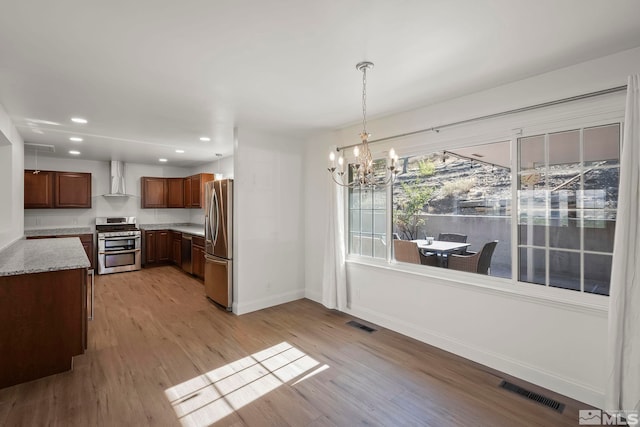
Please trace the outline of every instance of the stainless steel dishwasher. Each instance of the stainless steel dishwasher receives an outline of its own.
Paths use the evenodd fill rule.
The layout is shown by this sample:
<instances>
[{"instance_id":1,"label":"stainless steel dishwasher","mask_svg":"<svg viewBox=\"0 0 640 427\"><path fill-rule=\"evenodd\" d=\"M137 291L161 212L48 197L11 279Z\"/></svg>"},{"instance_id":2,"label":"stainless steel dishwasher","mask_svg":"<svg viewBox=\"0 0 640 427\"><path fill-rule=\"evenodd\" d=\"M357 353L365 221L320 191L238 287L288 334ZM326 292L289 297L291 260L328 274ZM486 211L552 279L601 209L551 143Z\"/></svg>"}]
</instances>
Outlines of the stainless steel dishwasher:
<instances>
[{"instance_id":1,"label":"stainless steel dishwasher","mask_svg":"<svg viewBox=\"0 0 640 427\"><path fill-rule=\"evenodd\" d=\"M182 263L182 269L190 274L194 273L193 272L192 267L192 239L191 235L187 235L183 234L182 236L181 259Z\"/></svg>"}]
</instances>

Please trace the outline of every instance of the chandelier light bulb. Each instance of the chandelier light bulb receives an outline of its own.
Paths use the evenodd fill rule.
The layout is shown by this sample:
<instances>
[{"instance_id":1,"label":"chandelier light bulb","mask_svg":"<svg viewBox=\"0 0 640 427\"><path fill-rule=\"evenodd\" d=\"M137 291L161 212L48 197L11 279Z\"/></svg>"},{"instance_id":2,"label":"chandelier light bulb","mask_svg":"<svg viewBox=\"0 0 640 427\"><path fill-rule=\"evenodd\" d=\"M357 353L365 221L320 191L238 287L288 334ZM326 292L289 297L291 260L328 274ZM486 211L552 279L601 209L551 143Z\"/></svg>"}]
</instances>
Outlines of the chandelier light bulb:
<instances>
[{"instance_id":1,"label":"chandelier light bulb","mask_svg":"<svg viewBox=\"0 0 640 427\"><path fill-rule=\"evenodd\" d=\"M366 189L373 189L380 188L392 185L399 171L396 167L398 157L394 150L390 149L389 153L390 161L384 169L377 170L374 167L374 158L369 147L369 139L370 135L367 130L366 98L367 70L372 69L374 64L364 60L356 65L357 70L362 72L362 131L360 134L361 143L354 146L353 153L354 157L354 161L345 166L343 156L338 157L338 167L335 166L335 154L331 152L329 158L330 164L328 169L334 182L338 185L344 187ZM347 175L345 169L348 169L349 173Z\"/></svg>"}]
</instances>

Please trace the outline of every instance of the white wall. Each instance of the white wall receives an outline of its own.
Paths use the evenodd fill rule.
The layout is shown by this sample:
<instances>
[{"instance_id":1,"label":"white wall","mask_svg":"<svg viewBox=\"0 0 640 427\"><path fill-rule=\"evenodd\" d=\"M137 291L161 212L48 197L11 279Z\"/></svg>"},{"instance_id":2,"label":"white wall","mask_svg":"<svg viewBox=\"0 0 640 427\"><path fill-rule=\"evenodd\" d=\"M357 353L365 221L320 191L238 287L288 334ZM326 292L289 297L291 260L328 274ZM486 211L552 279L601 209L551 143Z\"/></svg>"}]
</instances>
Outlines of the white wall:
<instances>
[{"instance_id":1,"label":"white wall","mask_svg":"<svg viewBox=\"0 0 640 427\"><path fill-rule=\"evenodd\" d=\"M604 373L607 336L606 298L586 295L580 304L572 300L565 291L535 295L531 285L511 285L511 290L492 287L490 281L482 286L470 285L447 276L436 277L400 271L385 264L380 266L351 262L347 266L350 306L349 313L587 403L602 408L605 379ZM405 113L370 121L369 128L376 138L403 133L451 122L626 84L627 75L640 72L640 49L634 49L482 92ZM306 261L306 296L321 302L322 267L326 230L325 209L330 181L326 169L329 146L355 143L359 128L354 126L335 133L320 135L308 142L306 149L305 217ZM403 144L411 145L420 140L428 142L436 134L424 134L419 136L393 141L396 151L402 155ZM529 295L519 295L519 290Z\"/></svg>"},{"instance_id":2,"label":"white wall","mask_svg":"<svg viewBox=\"0 0 640 427\"><path fill-rule=\"evenodd\" d=\"M0 208L0 249L5 248L23 236L23 190L24 186L23 177L23 141L1 104L0 107L0 198L2 202Z\"/></svg>"},{"instance_id":3,"label":"white wall","mask_svg":"<svg viewBox=\"0 0 640 427\"><path fill-rule=\"evenodd\" d=\"M140 177L144 176L161 177L185 177L191 174L189 169L175 167L129 163L125 163L125 179L126 193L133 197L103 197L102 195L110 192L110 163L105 161L99 161L45 157L38 155L38 168L42 170L49 170L83 172L92 172L92 209L28 209L24 210L25 229L79 226L89 226L94 227L96 216L136 216L139 224L160 223L186 223L190 221L191 209L141 209L141 188ZM35 165L34 153L27 152L25 156L25 169L33 169Z\"/></svg>"},{"instance_id":4,"label":"white wall","mask_svg":"<svg viewBox=\"0 0 640 427\"><path fill-rule=\"evenodd\" d=\"M261 133L240 129L237 135L237 146L234 154L235 212L236 249L235 254L234 313L242 314L304 297L304 218L303 193L304 181L302 171L304 148L299 139Z\"/></svg>"}]
</instances>

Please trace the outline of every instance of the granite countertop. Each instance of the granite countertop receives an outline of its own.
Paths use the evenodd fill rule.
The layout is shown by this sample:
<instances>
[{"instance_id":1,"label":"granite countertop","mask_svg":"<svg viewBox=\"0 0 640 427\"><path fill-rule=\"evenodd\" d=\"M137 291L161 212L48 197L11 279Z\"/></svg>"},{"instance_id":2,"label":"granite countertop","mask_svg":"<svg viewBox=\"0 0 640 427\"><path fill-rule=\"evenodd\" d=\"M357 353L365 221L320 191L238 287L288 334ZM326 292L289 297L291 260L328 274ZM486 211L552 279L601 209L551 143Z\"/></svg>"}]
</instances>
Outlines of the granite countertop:
<instances>
[{"instance_id":1,"label":"granite countertop","mask_svg":"<svg viewBox=\"0 0 640 427\"><path fill-rule=\"evenodd\" d=\"M142 230L147 230L151 231L158 230L171 230L203 237L205 236L204 225L201 225L189 223L183 223L177 224L173 223L165 224L140 224L139 227Z\"/></svg>"},{"instance_id":2,"label":"granite countertop","mask_svg":"<svg viewBox=\"0 0 640 427\"><path fill-rule=\"evenodd\" d=\"M6 276L85 268L90 268L90 263L79 238L69 238L42 239L30 240L20 240L0 252L0 276Z\"/></svg>"},{"instance_id":3,"label":"granite countertop","mask_svg":"<svg viewBox=\"0 0 640 427\"><path fill-rule=\"evenodd\" d=\"M67 235L93 234L93 229L90 227L67 227L63 228L36 229L25 229L24 233L26 237L56 236Z\"/></svg>"}]
</instances>

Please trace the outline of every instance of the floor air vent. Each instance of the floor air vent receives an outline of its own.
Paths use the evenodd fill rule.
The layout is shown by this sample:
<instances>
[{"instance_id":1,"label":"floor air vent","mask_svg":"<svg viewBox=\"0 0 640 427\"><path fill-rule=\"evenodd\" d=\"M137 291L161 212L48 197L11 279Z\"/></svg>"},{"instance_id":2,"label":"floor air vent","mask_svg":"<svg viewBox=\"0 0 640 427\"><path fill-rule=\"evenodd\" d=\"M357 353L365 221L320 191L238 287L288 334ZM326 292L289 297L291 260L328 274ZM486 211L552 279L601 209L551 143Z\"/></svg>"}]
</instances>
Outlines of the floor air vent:
<instances>
[{"instance_id":1,"label":"floor air vent","mask_svg":"<svg viewBox=\"0 0 640 427\"><path fill-rule=\"evenodd\" d=\"M370 327L362 324L356 321L351 321L347 322L347 325L360 329L369 333L376 331L376 329Z\"/></svg>"},{"instance_id":2,"label":"floor air vent","mask_svg":"<svg viewBox=\"0 0 640 427\"><path fill-rule=\"evenodd\" d=\"M525 389L509 382L503 380L500 386L505 389L518 394L528 399L535 401L556 411L562 413L564 409L565 405L559 402L552 399L536 393Z\"/></svg>"}]
</instances>

